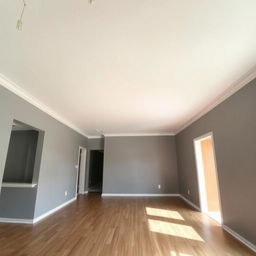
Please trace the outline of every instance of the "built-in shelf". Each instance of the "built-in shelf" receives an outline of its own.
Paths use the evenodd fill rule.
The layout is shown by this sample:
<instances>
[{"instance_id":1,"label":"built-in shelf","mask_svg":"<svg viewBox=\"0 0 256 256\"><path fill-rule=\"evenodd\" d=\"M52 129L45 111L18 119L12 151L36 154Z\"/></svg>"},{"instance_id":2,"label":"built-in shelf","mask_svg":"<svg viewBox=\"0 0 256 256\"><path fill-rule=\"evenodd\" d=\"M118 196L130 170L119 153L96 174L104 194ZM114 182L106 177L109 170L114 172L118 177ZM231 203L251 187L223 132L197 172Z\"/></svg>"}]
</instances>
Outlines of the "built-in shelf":
<instances>
[{"instance_id":1,"label":"built-in shelf","mask_svg":"<svg viewBox=\"0 0 256 256\"><path fill-rule=\"evenodd\" d=\"M2 185L2 187L17 188L33 188L37 186L37 184L27 183L13 183L3 182Z\"/></svg>"}]
</instances>

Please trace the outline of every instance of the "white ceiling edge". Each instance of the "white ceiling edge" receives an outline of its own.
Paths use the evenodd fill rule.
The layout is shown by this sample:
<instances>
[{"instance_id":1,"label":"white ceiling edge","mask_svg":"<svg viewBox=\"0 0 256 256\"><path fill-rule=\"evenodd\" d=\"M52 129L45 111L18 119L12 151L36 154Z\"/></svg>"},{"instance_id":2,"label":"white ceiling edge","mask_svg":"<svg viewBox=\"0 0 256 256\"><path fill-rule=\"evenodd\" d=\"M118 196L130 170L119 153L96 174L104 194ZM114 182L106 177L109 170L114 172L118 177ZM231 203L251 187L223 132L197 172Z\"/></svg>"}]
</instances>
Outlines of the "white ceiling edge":
<instances>
[{"instance_id":1,"label":"white ceiling edge","mask_svg":"<svg viewBox=\"0 0 256 256\"><path fill-rule=\"evenodd\" d=\"M214 101L207 106L201 111L197 114L191 119L183 126L175 132L165 133L108 133L101 135L89 136L82 130L73 124L69 121L59 115L46 105L41 102L36 98L0 73L0 85L7 89L39 109L70 128L82 135L90 139L107 137L111 137L146 136L175 136L186 128L193 123L209 112L218 105L234 94L239 90L246 85L251 81L256 78L256 66L255 66L234 83L221 95Z\"/></svg>"},{"instance_id":2,"label":"white ceiling edge","mask_svg":"<svg viewBox=\"0 0 256 256\"><path fill-rule=\"evenodd\" d=\"M228 89L211 103L207 106L201 111L197 114L191 119L183 126L175 132L176 135L183 131L185 129L199 119L205 115L221 103L227 99L238 91L245 86L254 79L256 78L256 65L254 68L249 71L245 74L228 88Z\"/></svg>"},{"instance_id":3,"label":"white ceiling edge","mask_svg":"<svg viewBox=\"0 0 256 256\"><path fill-rule=\"evenodd\" d=\"M176 134L174 133L108 133L103 135L105 136L103 137L137 137L142 136L140 137L145 136L173 136Z\"/></svg>"},{"instance_id":4,"label":"white ceiling edge","mask_svg":"<svg viewBox=\"0 0 256 256\"><path fill-rule=\"evenodd\" d=\"M39 109L52 117L70 128L73 130L86 137L88 137L89 136L85 133L81 129L77 127L69 121L59 115L46 105L41 102L36 98L29 93L13 82L0 73L0 85L7 89L31 104Z\"/></svg>"}]
</instances>

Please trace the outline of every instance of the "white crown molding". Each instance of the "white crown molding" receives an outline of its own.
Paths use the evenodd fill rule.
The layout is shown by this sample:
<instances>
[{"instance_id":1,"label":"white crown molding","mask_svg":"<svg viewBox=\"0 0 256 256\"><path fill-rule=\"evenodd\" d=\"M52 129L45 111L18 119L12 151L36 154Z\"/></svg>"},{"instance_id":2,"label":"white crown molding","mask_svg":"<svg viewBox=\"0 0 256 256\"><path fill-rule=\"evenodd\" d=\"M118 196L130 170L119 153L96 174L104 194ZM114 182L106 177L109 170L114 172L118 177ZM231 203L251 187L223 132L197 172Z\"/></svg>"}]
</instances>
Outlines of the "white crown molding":
<instances>
[{"instance_id":1,"label":"white crown molding","mask_svg":"<svg viewBox=\"0 0 256 256\"><path fill-rule=\"evenodd\" d=\"M196 121L209 112L213 109L218 105L234 94L250 82L254 79L256 78L256 67L253 67L252 69L245 74L239 79L234 83L223 93L211 103L208 105L201 111L197 114L184 125L179 129L174 133L177 134L179 133Z\"/></svg>"},{"instance_id":2,"label":"white crown molding","mask_svg":"<svg viewBox=\"0 0 256 256\"><path fill-rule=\"evenodd\" d=\"M93 139L104 138L103 134L102 136L98 135L94 135L96 136L87 136L88 139Z\"/></svg>"},{"instance_id":3,"label":"white crown molding","mask_svg":"<svg viewBox=\"0 0 256 256\"><path fill-rule=\"evenodd\" d=\"M253 244L243 237L234 231L230 228L225 225L222 225L223 229L231 235L242 243L253 251L256 252L256 245Z\"/></svg>"},{"instance_id":4,"label":"white crown molding","mask_svg":"<svg viewBox=\"0 0 256 256\"><path fill-rule=\"evenodd\" d=\"M179 197L179 194L124 194L108 193L102 193L101 197Z\"/></svg>"},{"instance_id":5,"label":"white crown molding","mask_svg":"<svg viewBox=\"0 0 256 256\"><path fill-rule=\"evenodd\" d=\"M147 136L173 136L176 134L174 133L108 133L104 134L104 137L137 137L142 136L140 137Z\"/></svg>"},{"instance_id":6,"label":"white crown molding","mask_svg":"<svg viewBox=\"0 0 256 256\"><path fill-rule=\"evenodd\" d=\"M0 73L0 85L12 92L23 99L39 109L52 117L70 128L82 135L86 137L88 137L86 133L84 131L77 127L73 124L59 115L46 105L41 102L36 98L29 93L13 82Z\"/></svg>"}]
</instances>

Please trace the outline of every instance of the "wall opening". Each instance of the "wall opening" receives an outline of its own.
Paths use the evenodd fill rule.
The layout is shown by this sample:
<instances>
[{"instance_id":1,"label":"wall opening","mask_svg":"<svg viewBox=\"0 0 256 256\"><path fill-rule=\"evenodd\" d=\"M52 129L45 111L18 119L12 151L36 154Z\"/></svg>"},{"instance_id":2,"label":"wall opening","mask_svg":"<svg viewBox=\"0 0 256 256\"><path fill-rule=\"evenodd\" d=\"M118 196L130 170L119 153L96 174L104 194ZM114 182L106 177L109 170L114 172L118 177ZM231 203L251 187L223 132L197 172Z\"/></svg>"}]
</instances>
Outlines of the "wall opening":
<instances>
[{"instance_id":1,"label":"wall opening","mask_svg":"<svg viewBox=\"0 0 256 256\"><path fill-rule=\"evenodd\" d=\"M34 211L36 199L37 187L40 169L44 137L44 131L40 130L29 125L16 120L13 120L12 128L10 134L9 144L7 154L2 183L1 187L0 202L0 218L15 219L32 219L34 215Z\"/></svg>"},{"instance_id":2,"label":"wall opening","mask_svg":"<svg viewBox=\"0 0 256 256\"><path fill-rule=\"evenodd\" d=\"M103 175L103 167L104 155L104 151L102 150L91 150L90 152L89 171L88 191L89 192L95 192L102 193Z\"/></svg>"},{"instance_id":3,"label":"wall opening","mask_svg":"<svg viewBox=\"0 0 256 256\"><path fill-rule=\"evenodd\" d=\"M202 212L206 214L210 217L216 220L217 222L222 223L221 207L220 200L219 191L218 176L215 158L215 154L214 143L212 134L208 134L194 140L195 151L197 167L198 178L201 208Z\"/></svg>"},{"instance_id":4,"label":"wall opening","mask_svg":"<svg viewBox=\"0 0 256 256\"><path fill-rule=\"evenodd\" d=\"M3 178L3 183L29 183L37 182L39 170L39 163L41 160L42 146L42 142L44 133L41 131L28 125L18 121L14 120L13 123L10 137L9 144L5 166Z\"/></svg>"}]
</instances>

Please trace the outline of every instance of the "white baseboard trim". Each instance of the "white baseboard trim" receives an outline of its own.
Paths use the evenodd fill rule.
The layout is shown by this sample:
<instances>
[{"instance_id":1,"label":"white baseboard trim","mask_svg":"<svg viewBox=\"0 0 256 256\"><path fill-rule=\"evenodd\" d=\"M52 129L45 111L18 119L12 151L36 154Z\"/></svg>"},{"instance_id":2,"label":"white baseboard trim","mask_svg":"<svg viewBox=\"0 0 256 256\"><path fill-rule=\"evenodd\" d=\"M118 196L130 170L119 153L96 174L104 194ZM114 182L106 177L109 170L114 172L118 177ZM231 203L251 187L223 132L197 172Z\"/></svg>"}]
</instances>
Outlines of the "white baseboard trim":
<instances>
[{"instance_id":1,"label":"white baseboard trim","mask_svg":"<svg viewBox=\"0 0 256 256\"><path fill-rule=\"evenodd\" d=\"M256 252L256 245L253 244L243 237L225 225L222 225L223 229L231 235L242 243L253 251Z\"/></svg>"},{"instance_id":2,"label":"white baseboard trim","mask_svg":"<svg viewBox=\"0 0 256 256\"><path fill-rule=\"evenodd\" d=\"M201 209L189 200L182 195L181 194L179 195L181 199L182 199L191 206L198 211L201 212Z\"/></svg>"},{"instance_id":3,"label":"white baseboard trim","mask_svg":"<svg viewBox=\"0 0 256 256\"><path fill-rule=\"evenodd\" d=\"M180 195L178 194L118 194L106 193L102 193L101 197L177 197Z\"/></svg>"},{"instance_id":4,"label":"white baseboard trim","mask_svg":"<svg viewBox=\"0 0 256 256\"><path fill-rule=\"evenodd\" d=\"M88 194L88 191L84 191L82 192L78 193L81 195Z\"/></svg>"},{"instance_id":5,"label":"white baseboard trim","mask_svg":"<svg viewBox=\"0 0 256 256\"><path fill-rule=\"evenodd\" d=\"M32 223L34 224L38 222L52 214L66 206L71 203L77 199L75 196L74 198L73 198L70 200L64 203L49 211L43 214L36 218L34 218Z\"/></svg>"},{"instance_id":6,"label":"white baseboard trim","mask_svg":"<svg viewBox=\"0 0 256 256\"><path fill-rule=\"evenodd\" d=\"M256 252L256 245L255 245L250 242L234 231L228 227L224 225L222 225L222 228L231 235L242 243L253 251ZM198 211L202 212L201 211L201 209L189 200L183 196L181 195L179 195L181 199L182 199L191 206Z\"/></svg>"},{"instance_id":7,"label":"white baseboard trim","mask_svg":"<svg viewBox=\"0 0 256 256\"><path fill-rule=\"evenodd\" d=\"M0 223L9 223L24 224L33 224L33 219L24 219L8 218L0 218Z\"/></svg>"}]
</instances>

